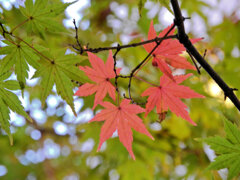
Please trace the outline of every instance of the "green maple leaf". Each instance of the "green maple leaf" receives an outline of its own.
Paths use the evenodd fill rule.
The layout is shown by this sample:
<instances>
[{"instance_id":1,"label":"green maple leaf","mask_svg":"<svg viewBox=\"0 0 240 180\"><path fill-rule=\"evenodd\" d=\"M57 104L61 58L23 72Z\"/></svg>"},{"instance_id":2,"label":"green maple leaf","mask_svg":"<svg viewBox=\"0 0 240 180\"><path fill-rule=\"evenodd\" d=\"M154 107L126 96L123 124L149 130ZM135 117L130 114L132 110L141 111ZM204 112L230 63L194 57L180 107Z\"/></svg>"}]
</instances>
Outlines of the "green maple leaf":
<instances>
[{"instance_id":1,"label":"green maple leaf","mask_svg":"<svg viewBox=\"0 0 240 180\"><path fill-rule=\"evenodd\" d=\"M31 122L32 122L32 120L29 116L24 110L24 107L22 106L20 101L16 95L10 91L8 90L15 90L20 89L19 83L17 81L11 80L6 80L11 74L11 72L9 71L0 74L0 124L2 129L6 132L9 137L11 145L13 142L12 136L10 130L10 125L9 121L10 117L9 118L10 111L9 109L13 110L12 111L17 113L23 116Z\"/></svg>"},{"instance_id":2,"label":"green maple leaf","mask_svg":"<svg viewBox=\"0 0 240 180\"><path fill-rule=\"evenodd\" d=\"M219 136L207 138L206 140L205 140L215 152L219 154L215 159L208 167L209 170L216 170L226 168L228 168L229 172L228 175L228 179L231 179L236 176L240 173L240 130L237 128L238 127L227 120L224 120L224 127L226 134L226 138L218 137Z\"/></svg>"},{"instance_id":3,"label":"green maple leaf","mask_svg":"<svg viewBox=\"0 0 240 180\"><path fill-rule=\"evenodd\" d=\"M162 6L168 9L169 12L173 14L173 12L170 6L170 1L168 0L155 0L155 1L160 3L161 5ZM148 1L146 0L138 0L138 6L139 14L141 17L142 9L143 8L145 3Z\"/></svg>"},{"instance_id":4,"label":"green maple leaf","mask_svg":"<svg viewBox=\"0 0 240 180\"><path fill-rule=\"evenodd\" d=\"M17 76L17 79L19 83L21 89L24 89L26 82L27 77L28 79L28 69L29 71L28 64L29 64L35 68L39 68L39 62L38 64L39 57L35 54L31 48L21 42L18 44L14 44L10 43L7 41L3 41L7 46L1 48L0 51L0 55L7 55L1 60L0 65L0 72L2 73L7 72L13 67L15 68L15 72Z\"/></svg>"},{"instance_id":5,"label":"green maple leaf","mask_svg":"<svg viewBox=\"0 0 240 180\"><path fill-rule=\"evenodd\" d=\"M83 83L90 82L86 75L85 75L83 71L80 71L76 64L80 63L83 59L79 56L72 54L65 55L65 51L63 50L59 50L51 53L47 52L43 52L48 58L41 61L40 60L41 66L37 70L34 75L33 78L40 77L42 78L41 83L42 92L41 93L41 99L43 106L45 103L45 101L47 97L50 93L54 84L56 85L57 92L70 106L74 114L76 115L76 113L74 109L73 98L74 95L73 90L73 85L72 80L77 81Z\"/></svg>"},{"instance_id":6,"label":"green maple leaf","mask_svg":"<svg viewBox=\"0 0 240 180\"><path fill-rule=\"evenodd\" d=\"M64 11L67 7L76 2L68 3L61 3L63 2L56 3L50 4L52 3L48 3L48 0L35 0L34 4L32 0L26 0L25 3L25 8L20 6L20 10L22 14L26 17L25 22L27 25L27 29L28 33L33 33L31 32L38 33L43 39L44 37L44 33L47 29L48 30L52 32L67 32L63 25L56 21L56 17L60 14L64 12Z\"/></svg>"}]
</instances>

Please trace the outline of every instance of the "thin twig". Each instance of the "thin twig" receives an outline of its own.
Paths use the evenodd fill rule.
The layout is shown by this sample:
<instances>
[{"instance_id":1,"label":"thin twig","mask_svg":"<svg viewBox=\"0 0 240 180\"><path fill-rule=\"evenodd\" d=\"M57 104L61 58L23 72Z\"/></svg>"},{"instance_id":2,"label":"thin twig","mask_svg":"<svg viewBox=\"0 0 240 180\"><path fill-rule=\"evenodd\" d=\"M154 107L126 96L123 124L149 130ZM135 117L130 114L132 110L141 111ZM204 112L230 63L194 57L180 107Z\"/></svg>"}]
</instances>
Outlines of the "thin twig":
<instances>
[{"instance_id":1,"label":"thin twig","mask_svg":"<svg viewBox=\"0 0 240 180\"><path fill-rule=\"evenodd\" d=\"M120 93L119 94L118 83L118 77L119 77L117 73L116 66L116 57L118 53L118 52L122 49L118 48L114 54L113 56L114 62L114 66L115 80L115 86L117 93L117 105L119 105ZM120 46L118 43L118 47Z\"/></svg>"},{"instance_id":2,"label":"thin twig","mask_svg":"<svg viewBox=\"0 0 240 180\"><path fill-rule=\"evenodd\" d=\"M138 70L135 70L137 71L133 74L136 75L141 69L141 67L144 67L151 59L151 57L149 57L142 65Z\"/></svg>"},{"instance_id":3,"label":"thin twig","mask_svg":"<svg viewBox=\"0 0 240 180\"><path fill-rule=\"evenodd\" d=\"M135 71L139 69L151 55L157 48L159 46L158 42L156 45L152 50L144 59L144 60L133 69L130 75L128 87L128 91L129 99L131 99L132 103L134 102L131 95L131 88L132 78L134 75Z\"/></svg>"},{"instance_id":4,"label":"thin twig","mask_svg":"<svg viewBox=\"0 0 240 180\"><path fill-rule=\"evenodd\" d=\"M205 49L203 56L204 60L205 58L207 53L207 49Z\"/></svg>"},{"instance_id":5,"label":"thin twig","mask_svg":"<svg viewBox=\"0 0 240 180\"><path fill-rule=\"evenodd\" d=\"M205 58L207 53L207 49L205 49L203 56L204 60ZM200 71L201 68L201 65L198 67Z\"/></svg>"},{"instance_id":6,"label":"thin twig","mask_svg":"<svg viewBox=\"0 0 240 180\"><path fill-rule=\"evenodd\" d=\"M79 45L80 50L80 54L84 53L83 52L83 50L82 46L79 41L78 34L78 30L75 19L73 19L73 23L75 28L75 33L76 31L75 37L78 47Z\"/></svg>"},{"instance_id":7,"label":"thin twig","mask_svg":"<svg viewBox=\"0 0 240 180\"><path fill-rule=\"evenodd\" d=\"M130 74L129 76L119 75L118 74L118 78L130 78Z\"/></svg>"},{"instance_id":8,"label":"thin twig","mask_svg":"<svg viewBox=\"0 0 240 180\"><path fill-rule=\"evenodd\" d=\"M3 32L2 33L2 34L5 39L5 33L7 32L4 28L2 23L0 23L0 26Z\"/></svg>"},{"instance_id":9,"label":"thin twig","mask_svg":"<svg viewBox=\"0 0 240 180\"><path fill-rule=\"evenodd\" d=\"M200 69L197 64L194 58L191 53L187 50L187 52L189 55L192 61L193 62L195 67L196 67L198 74L201 74Z\"/></svg>"},{"instance_id":10,"label":"thin twig","mask_svg":"<svg viewBox=\"0 0 240 180\"><path fill-rule=\"evenodd\" d=\"M5 36L5 40L6 40L13 44L17 46L19 46L19 44L18 44L13 41L9 39ZM6 34L6 33L5 32L5 34Z\"/></svg>"},{"instance_id":11,"label":"thin twig","mask_svg":"<svg viewBox=\"0 0 240 180\"><path fill-rule=\"evenodd\" d=\"M152 86L159 87L159 85L154 84L139 77L135 75L136 76L132 76L135 78L148 84Z\"/></svg>"},{"instance_id":12,"label":"thin twig","mask_svg":"<svg viewBox=\"0 0 240 180\"><path fill-rule=\"evenodd\" d=\"M125 93L123 93L123 97L126 99L131 100L132 103L138 105L146 105L147 101L142 103L137 102L134 100L128 97L127 97Z\"/></svg>"},{"instance_id":13,"label":"thin twig","mask_svg":"<svg viewBox=\"0 0 240 180\"><path fill-rule=\"evenodd\" d=\"M131 86L132 78L137 70L142 66L157 48L162 42L164 40L165 40L166 37L170 37L167 35L174 29L175 25L175 22L172 26L163 37L164 38L158 39L155 38L156 45L148 55L132 70L130 75L128 87L128 91L129 99L131 99L133 103L134 102L131 95Z\"/></svg>"},{"instance_id":14,"label":"thin twig","mask_svg":"<svg viewBox=\"0 0 240 180\"><path fill-rule=\"evenodd\" d=\"M141 46L145 44L154 43L152 42L162 41L166 39L170 39L177 38L177 36L175 35L169 35L171 36L161 37L157 37L153 39L144 41L138 43L134 43L126 45L116 46L112 47L108 47L92 48L88 48L88 45L86 49L82 49L83 52L87 52L88 50L88 52L97 53L103 51L112 50L123 49L133 47ZM78 51L81 51L81 49L76 48L73 44L72 46L73 48Z\"/></svg>"}]
</instances>

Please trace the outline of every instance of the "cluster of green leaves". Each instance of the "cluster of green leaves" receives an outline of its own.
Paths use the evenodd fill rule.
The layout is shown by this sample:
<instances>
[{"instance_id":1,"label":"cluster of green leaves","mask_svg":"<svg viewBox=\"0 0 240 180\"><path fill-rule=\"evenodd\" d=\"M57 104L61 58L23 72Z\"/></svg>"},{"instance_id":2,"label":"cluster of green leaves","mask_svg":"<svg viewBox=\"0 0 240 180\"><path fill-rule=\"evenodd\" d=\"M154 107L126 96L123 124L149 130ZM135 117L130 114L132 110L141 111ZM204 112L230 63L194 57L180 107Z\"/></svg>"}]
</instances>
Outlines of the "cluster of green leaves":
<instances>
[{"instance_id":1,"label":"cluster of green leaves","mask_svg":"<svg viewBox=\"0 0 240 180\"><path fill-rule=\"evenodd\" d=\"M12 144L12 139L10 131L9 116L9 108L28 119L31 120L15 94L6 89L13 90L22 89L22 95L26 85L26 80L28 78L29 65L36 69L34 76L30 78L41 78L41 89L42 87L41 98L42 104L44 105L46 98L50 94L54 84L55 84L58 93L70 106L75 115L76 115L73 102L73 88L74 86L73 81L77 81L83 83L88 82L88 78L84 76L83 72L79 70L77 66L84 59L74 54L65 55L66 49L52 49L47 46L41 46L33 42L40 39L42 41L49 42L46 38L46 32L59 32L63 33L68 31L59 23L54 19L63 12L71 3L51 3L46 0L25 0L25 7L20 7L20 11L23 21L19 24L7 31L8 25L12 26L7 20L2 25L1 34L4 35L5 40L1 41L6 45L0 49L0 55L4 55L4 58L0 61L1 83L0 95L1 111L1 118L0 125L8 134ZM18 81L8 80L6 79L13 73L15 73ZM19 36L17 31L22 28L26 31Z\"/></svg>"},{"instance_id":2,"label":"cluster of green leaves","mask_svg":"<svg viewBox=\"0 0 240 180\"><path fill-rule=\"evenodd\" d=\"M229 172L228 173L228 179L232 179L233 177L238 175L240 172L240 131L237 127L237 126L233 124L229 121L228 120L224 120L224 128L226 133L226 137L225 138L218 136L212 137L205 139L205 142L210 145L210 146L218 155L213 162L209 165L208 169L211 170L216 170L226 168L228 168Z\"/></svg>"}]
</instances>

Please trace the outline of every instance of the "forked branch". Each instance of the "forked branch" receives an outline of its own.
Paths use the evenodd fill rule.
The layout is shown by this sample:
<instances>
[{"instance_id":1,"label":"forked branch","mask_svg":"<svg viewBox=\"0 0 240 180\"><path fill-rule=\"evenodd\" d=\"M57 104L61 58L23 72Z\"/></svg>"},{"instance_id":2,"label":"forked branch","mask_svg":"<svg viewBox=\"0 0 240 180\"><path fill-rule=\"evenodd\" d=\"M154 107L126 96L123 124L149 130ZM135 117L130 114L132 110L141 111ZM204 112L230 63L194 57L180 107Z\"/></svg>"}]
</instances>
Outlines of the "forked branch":
<instances>
[{"instance_id":1,"label":"forked branch","mask_svg":"<svg viewBox=\"0 0 240 180\"><path fill-rule=\"evenodd\" d=\"M174 22L178 29L178 39L180 43L184 45L186 49L195 59L200 64L202 68L204 68L207 72L212 78L219 86L224 92L225 97L228 97L233 103L240 112L240 102L239 100L234 93L235 88L230 88L223 80L219 75L219 74L214 71L213 69L207 62L204 58L197 50L193 45L189 39L185 31L184 20L184 16L183 18L182 13L179 5L178 0L171 0L171 4L173 8L175 18Z\"/></svg>"}]
</instances>

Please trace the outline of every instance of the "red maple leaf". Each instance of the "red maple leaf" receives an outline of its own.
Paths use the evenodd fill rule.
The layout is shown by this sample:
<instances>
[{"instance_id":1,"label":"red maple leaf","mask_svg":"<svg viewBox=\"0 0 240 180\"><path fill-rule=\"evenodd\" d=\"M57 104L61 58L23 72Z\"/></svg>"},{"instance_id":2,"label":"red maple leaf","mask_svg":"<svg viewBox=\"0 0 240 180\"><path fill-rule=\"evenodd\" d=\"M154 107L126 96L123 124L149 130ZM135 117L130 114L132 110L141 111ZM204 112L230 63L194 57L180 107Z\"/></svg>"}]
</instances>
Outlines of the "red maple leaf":
<instances>
[{"instance_id":1,"label":"red maple leaf","mask_svg":"<svg viewBox=\"0 0 240 180\"><path fill-rule=\"evenodd\" d=\"M164 75L160 78L160 86L156 87L151 87L144 91L141 96L149 96L147 101L146 108L146 112L145 116L156 106L157 113L161 113L167 111L169 107L169 109L178 116L179 116L191 123L191 124L196 125L192 120L189 115L187 110L187 106L179 99L182 98L203 98L205 97L195 92L188 87L182 85L178 85L190 76L193 74L188 74L186 75L173 76L175 82L171 80L168 76Z\"/></svg>"},{"instance_id":2,"label":"red maple leaf","mask_svg":"<svg viewBox=\"0 0 240 180\"><path fill-rule=\"evenodd\" d=\"M95 97L93 109L101 102L107 94L108 93L110 97L114 100L115 100L115 88L110 81L110 79L115 78L114 67L114 61L112 55L112 51L109 51L109 55L106 64L104 64L103 60L98 57L92 53L88 52L89 62L90 60L91 66L94 68L87 67L89 66L82 67L81 65L79 68L86 73L86 74L91 80L95 82L94 84L88 83L86 83L79 87L78 91L74 95L81 96L87 96L91 95L95 93ZM121 69L117 69L117 73L119 73Z\"/></svg>"},{"instance_id":3,"label":"red maple leaf","mask_svg":"<svg viewBox=\"0 0 240 180\"><path fill-rule=\"evenodd\" d=\"M170 67L167 65L171 65L173 67L183 69L191 69L196 70L195 66L191 65L187 60L187 59L179 55L185 50L185 49L183 45L177 40L169 39L162 41L161 45L152 53L153 61L152 63L157 65L161 71L165 74L170 78L173 79L172 73ZM148 34L148 40L153 39L157 37L157 35L153 25L153 21L151 21L151 22ZM144 47L147 52L150 53L156 45L155 41L154 43L145 44ZM158 36L159 37L164 37L164 36L170 29L173 25L171 25L162 31ZM196 39L192 39L191 42L194 43L202 39L203 38L200 38ZM173 28L168 35L173 35L175 30L175 28Z\"/></svg>"},{"instance_id":4,"label":"red maple leaf","mask_svg":"<svg viewBox=\"0 0 240 180\"><path fill-rule=\"evenodd\" d=\"M142 121L136 114L144 112L145 110L139 106L134 104L130 104L130 100L124 99L118 107L114 105L109 102L102 102L101 105L106 108L102 110L101 111L101 112L97 114L96 115L90 122L95 121L105 121L101 129L100 138L100 142L98 147L98 151L100 149L103 143L104 142L111 137L113 133L117 130L120 142L124 145L133 159L135 159L135 157L132 150L132 142L133 140L131 128L135 129L135 130L148 136L153 139L154 139L151 135L147 130L142 122Z\"/></svg>"}]
</instances>

